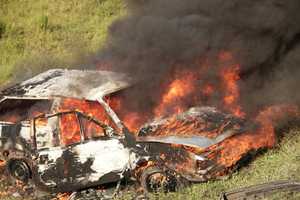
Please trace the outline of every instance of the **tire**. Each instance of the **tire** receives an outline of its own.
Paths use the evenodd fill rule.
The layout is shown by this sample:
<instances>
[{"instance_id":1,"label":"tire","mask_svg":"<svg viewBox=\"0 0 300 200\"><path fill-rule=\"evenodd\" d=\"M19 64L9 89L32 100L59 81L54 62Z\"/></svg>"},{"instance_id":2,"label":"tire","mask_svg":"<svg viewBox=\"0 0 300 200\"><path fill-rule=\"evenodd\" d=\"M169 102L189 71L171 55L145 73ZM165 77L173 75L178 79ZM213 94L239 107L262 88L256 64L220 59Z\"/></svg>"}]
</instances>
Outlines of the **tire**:
<instances>
[{"instance_id":1,"label":"tire","mask_svg":"<svg viewBox=\"0 0 300 200\"><path fill-rule=\"evenodd\" d=\"M7 166L8 168L9 175L14 179L26 183L28 182L31 176L31 172L29 167L26 162L25 162L21 160L13 160L9 161Z\"/></svg>"},{"instance_id":2,"label":"tire","mask_svg":"<svg viewBox=\"0 0 300 200\"><path fill-rule=\"evenodd\" d=\"M166 172L159 168L154 166L155 167L150 167L144 170L141 175L140 178L140 182L145 192L149 193L164 192L176 192L182 185L180 180L173 174L169 172Z\"/></svg>"}]
</instances>

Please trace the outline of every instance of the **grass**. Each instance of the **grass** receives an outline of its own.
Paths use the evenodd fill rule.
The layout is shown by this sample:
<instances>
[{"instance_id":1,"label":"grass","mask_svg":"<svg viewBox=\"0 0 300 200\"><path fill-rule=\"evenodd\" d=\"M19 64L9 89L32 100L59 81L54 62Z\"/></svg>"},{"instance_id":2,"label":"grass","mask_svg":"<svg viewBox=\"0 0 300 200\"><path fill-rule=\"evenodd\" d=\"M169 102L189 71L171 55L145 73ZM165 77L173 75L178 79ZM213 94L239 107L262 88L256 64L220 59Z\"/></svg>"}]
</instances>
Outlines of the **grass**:
<instances>
[{"instance_id":1,"label":"grass","mask_svg":"<svg viewBox=\"0 0 300 200\"><path fill-rule=\"evenodd\" d=\"M32 69L38 71L52 66L63 65L67 66L72 65L75 60L82 55L94 52L101 47L106 38L107 33L107 29L113 20L121 16L125 13L124 5L122 0L92 0L88 1L74 0L65 1L55 0L0 0L0 85L9 81L17 71L21 71L25 73L31 73Z\"/></svg>"}]
</instances>

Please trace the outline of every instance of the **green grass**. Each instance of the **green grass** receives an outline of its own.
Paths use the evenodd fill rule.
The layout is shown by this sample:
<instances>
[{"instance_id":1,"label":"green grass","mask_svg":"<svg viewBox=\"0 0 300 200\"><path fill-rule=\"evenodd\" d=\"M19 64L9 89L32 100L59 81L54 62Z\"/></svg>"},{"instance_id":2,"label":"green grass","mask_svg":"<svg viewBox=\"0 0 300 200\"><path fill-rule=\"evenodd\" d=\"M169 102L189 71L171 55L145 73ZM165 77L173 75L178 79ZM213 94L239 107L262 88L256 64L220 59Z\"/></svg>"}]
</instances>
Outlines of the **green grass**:
<instances>
[{"instance_id":1,"label":"green grass","mask_svg":"<svg viewBox=\"0 0 300 200\"><path fill-rule=\"evenodd\" d=\"M11 79L16 71L23 71L30 74L32 70L42 71L45 68L62 65L66 67L70 66L84 55L94 52L101 47L106 38L107 33L107 29L111 22L125 13L124 5L122 0L91 0L87 1L75 0L62 1L58 0L0 0L0 85L5 83Z\"/></svg>"}]
</instances>

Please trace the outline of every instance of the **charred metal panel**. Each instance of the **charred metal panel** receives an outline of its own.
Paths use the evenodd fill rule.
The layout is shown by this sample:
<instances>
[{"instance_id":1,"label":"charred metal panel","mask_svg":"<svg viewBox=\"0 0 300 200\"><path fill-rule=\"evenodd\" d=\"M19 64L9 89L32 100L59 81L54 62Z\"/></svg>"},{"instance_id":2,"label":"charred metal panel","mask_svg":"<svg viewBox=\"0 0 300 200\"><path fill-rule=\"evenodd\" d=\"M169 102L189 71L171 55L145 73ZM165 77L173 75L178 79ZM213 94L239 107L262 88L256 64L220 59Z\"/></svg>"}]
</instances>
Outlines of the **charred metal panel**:
<instances>
[{"instance_id":1,"label":"charred metal panel","mask_svg":"<svg viewBox=\"0 0 300 200\"><path fill-rule=\"evenodd\" d=\"M52 116L54 117L44 118L39 118L35 120L35 130L36 144L38 149L48 148L55 147L60 145L58 137L59 137L58 129L59 131L58 124L58 116ZM40 120L44 120L43 124L41 124L41 125L37 123L38 119Z\"/></svg>"},{"instance_id":2,"label":"charred metal panel","mask_svg":"<svg viewBox=\"0 0 300 200\"><path fill-rule=\"evenodd\" d=\"M122 178L125 171L133 169L137 160L137 156L124 146L118 139L109 139L105 140L89 141L85 143L73 145L66 148L61 148L59 147L41 151L39 155L38 172L42 182L50 188L57 190L65 191L64 185L68 184L71 190L75 188L84 188L88 186L101 184L115 181L116 177ZM112 179L109 177L115 177Z\"/></svg>"},{"instance_id":3,"label":"charred metal panel","mask_svg":"<svg viewBox=\"0 0 300 200\"><path fill-rule=\"evenodd\" d=\"M206 148L210 146L214 145L230 137L237 133L233 131L226 131L220 135L215 138L211 138L200 136L168 136L142 137L138 138L138 141L155 142L165 143L183 145L188 146L205 149Z\"/></svg>"},{"instance_id":4,"label":"charred metal panel","mask_svg":"<svg viewBox=\"0 0 300 200\"><path fill-rule=\"evenodd\" d=\"M202 157L198 156L198 157L194 154L190 152L179 146L173 145L174 144L169 144L153 142L141 142L143 143L139 143L139 145L144 146L145 151L151 156L150 160L154 161L156 164L169 169L185 177L189 177L191 175L196 173L197 167L197 160L201 158L202 160Z\"/></svg>"},{"instance_id":5,"label":"charred metal panel","mask_svg":"<svg viewBox=\"0 0 300 200\"><path fill-rule=\"evenodd\" d=\"M200 152L198 146L196 149L181 145L172 143L148 142L144 141L137 144L143 146L145 150L149 156L150 154L153 161L160 165L164 166L173 171L177 174L192 182L204 182L212 179L216 177L218 173L222 172L226 169L220 165L206 157L206 152L202 150Z\"/></svg>"},{"instance_id":6,"label":"charred metal panel","mask_svg":"<svg viewBox=\"0 0 300 200\"><path fill-rule=\"evenodd\" d=\"M32 96L39 97L62 96L66 97L87 99L91 100L95 100L104 96L115 92L129 86L131 81L129 77L124 74L107 71L99 71L77 70L57 69L53 69L40 74L30 79L20 83L12 87L8 88L1 92L0 96Z\"/></svg>"}]
</instances>

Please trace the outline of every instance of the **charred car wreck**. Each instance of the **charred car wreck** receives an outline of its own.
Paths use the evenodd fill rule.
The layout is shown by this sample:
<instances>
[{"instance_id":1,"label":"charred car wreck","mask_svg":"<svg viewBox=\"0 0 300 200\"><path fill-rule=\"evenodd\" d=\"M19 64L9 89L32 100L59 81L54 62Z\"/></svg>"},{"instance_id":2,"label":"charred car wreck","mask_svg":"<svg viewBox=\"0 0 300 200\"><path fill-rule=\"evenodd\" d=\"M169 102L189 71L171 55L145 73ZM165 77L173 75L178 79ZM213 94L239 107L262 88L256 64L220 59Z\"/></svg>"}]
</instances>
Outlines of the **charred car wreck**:
<instances>
[{"instance_id":1,"label":"charred car wreck","mask_svg":"<svg viewBox=\"0 0 300 200\"><path fill-rule=\"evenodd\" d=\"M5 161L8 174L14 179L27 183L32 182L40 189L52 192L67 192L80 190L128 178L137 180L147 192L162 186L167 190L175 190L183 181L201 182L214 178L227 171L227 166L218 159L218 154L220 150L217 145L227 139L238 135L249 128L245 121L231 115L221 113L214 108L207 107L193 108L179 115L157 120L143 126L136 134L130 133L126 127L106 101L106 97L123 89L130 86L131 80L124 75L111 72L101 71L57 70L48 71L28 80L2 91L0 103L0 130L1 160Z\"/></svg>"}]
</instances>

